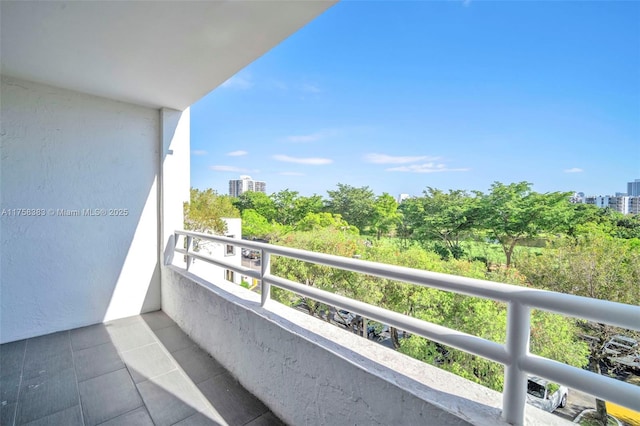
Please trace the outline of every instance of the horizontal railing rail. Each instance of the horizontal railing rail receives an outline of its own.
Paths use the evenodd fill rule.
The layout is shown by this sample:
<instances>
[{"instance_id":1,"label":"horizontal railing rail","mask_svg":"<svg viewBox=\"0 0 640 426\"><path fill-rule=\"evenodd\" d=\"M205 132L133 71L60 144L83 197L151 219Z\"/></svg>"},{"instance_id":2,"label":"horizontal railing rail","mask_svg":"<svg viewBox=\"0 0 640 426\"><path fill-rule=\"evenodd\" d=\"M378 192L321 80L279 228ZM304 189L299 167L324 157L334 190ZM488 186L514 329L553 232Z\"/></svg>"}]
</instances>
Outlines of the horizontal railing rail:
<instances>
[{"instance_id":1,"label":"horizontal railing rail","mask_svg":"<svg viewBox=\"0 0 640 426\"><path fill-rule=\"evenodd\" d=\"M505 382L503 394L503 417L509 423L519 425L524 423L527 375L540 376L640 412L640 387L531 354L529 348L531 308L535 308L632 330L640 330L640 307L554 292L379 263L313 252L252 241L187 231L175 231L176 252L185 255L188 271L192 259L198 259L261 280L262 306L270 299L270 286L273 285L389 325L426 338L505 365ZM507 336L505 345L475 336L302 284L270 274L270 262L273 255L280 256L398 281L507 303ZM261 271L250 269L192 251L193 239L247 248L261 251ZM181 235L186 241L186 248L177 247Z\"/></svg>"}]
</instances>

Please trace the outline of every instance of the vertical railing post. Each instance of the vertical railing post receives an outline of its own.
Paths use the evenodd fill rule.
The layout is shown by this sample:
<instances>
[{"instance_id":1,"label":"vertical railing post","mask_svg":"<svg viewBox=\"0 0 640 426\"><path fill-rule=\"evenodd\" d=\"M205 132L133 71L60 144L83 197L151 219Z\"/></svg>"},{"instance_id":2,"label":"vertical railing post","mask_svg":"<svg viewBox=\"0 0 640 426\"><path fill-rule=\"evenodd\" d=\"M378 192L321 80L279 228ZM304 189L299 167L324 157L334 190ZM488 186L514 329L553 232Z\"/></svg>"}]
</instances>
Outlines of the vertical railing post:
<instances>
[{"instance_id":1,"label":"vertical railing post","mask_svg":"<svg viewBox=\"0 0 640 426\"><path fill-rule=\"evenodd\" d=\"M262 248L261 253L261 306L265 307L265 305L270 298L270 291L271 287L270 283L266 283L265 277L270 274L270 253Z\"/></svg>"},{"instance_id":2,"label":"vertical railing post","mask_svg":"<svg viewBox=\"0 0 640 426\"><path fill-rule=\"evenodd\" d=\"M186 240L187 241L186 248L187 253L186 258L186 270L188 271L191 265L192 261L192 259L189 253L192 248L193 237L187 235Z\"/></svg>"},{"instance_id":3,"label":"vertical railing post","mask_svg":"<svg viewBox=\"0 0 640 426\"><path fill-rule=\"evenodd\" d=\"M366 339L368 339L368 321L366 317L362 317L363 336Z\"/></svg>"},{"instance_id":4,"label":"vertical railing post","mask_svg":"<svg viewBox=\"0 0 640 426\"><path fill-rule=\"evenodd\" d=\"M505 371L503 397L503 409L502 416L506 422L516 426L520 426L524 424L524 416L526 400L527 380L527 375L521 368L521 362L527 355L529 351L530 329L530 308L517 301L511 301L508 306L507 311L507 330L506 349L509 356L509 363L505 367Z\"/></svg>"}]
</instances>

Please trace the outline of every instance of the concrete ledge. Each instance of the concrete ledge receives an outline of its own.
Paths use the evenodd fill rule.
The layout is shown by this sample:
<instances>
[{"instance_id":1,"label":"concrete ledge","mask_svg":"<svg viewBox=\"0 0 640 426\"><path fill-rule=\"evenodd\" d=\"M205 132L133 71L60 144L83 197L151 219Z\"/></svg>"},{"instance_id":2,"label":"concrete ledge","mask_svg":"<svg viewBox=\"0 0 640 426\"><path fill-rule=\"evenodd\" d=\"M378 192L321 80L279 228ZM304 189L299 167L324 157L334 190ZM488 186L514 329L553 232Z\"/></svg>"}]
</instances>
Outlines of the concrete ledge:
<instances>
[{"instance_id":1,"label":"concrete ledge","mask_svg":"<svg viewBox=\"0 0 640 426\"><path fill-rule=\"evenodd\" d=\"M347 332L325 322L272 301L265 309L260 306L258 295L234 284L223 282L212 284L175 266L163 267L162 292L162 308L191 338L220 362L251 392L264 402L278 416L289 424L374 425L407 425L426 424L449 425L506 425L500 417L501 394ZM570 423L558 417L528 406L526 413L526 425L558 425Z\"/></svg>"}]
</instances>

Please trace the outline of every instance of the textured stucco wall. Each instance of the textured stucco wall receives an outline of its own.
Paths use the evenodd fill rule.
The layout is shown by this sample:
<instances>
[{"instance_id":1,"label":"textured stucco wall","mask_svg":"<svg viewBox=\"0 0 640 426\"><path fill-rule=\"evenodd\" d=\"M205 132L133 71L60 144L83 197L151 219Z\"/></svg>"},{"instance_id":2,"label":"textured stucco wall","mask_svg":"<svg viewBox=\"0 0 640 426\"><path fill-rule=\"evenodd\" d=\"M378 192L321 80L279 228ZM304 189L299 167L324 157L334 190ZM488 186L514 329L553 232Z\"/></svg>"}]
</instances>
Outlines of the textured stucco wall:
<instances>
[{"instance_id":1,"label":"textured stucco wall","mask_svg":"<svg viewBox=\"0 0 640 426\"><path fill-rule=\"evenodd\" d=\"M5 214L1 218L0 341L5 342L131 315L160 307L158 252L158 201L157 174L160 158L160 111L3 76L1 90L1 176L0 209L45 209L46 216L14 216ZM82 209L105 209L107 215L87 216ZM79 211L79 216L63 216L58 210ZM126 213L109 209L127 209L126 216L111 216Z\"/></svg>"},{"instance_id":2,"label":"textured stucco wall","mask_svg":"<svg viewBox=\"0 0 640 426\"><path fill-rule=\"evenodd\" d=\"M425 364L302 313L271 301L266 309L260 307L258 295L231 283L217 282L215 286L176 267L168 267L167 279L162 281L163 310L179 324L181 328L228 369L244 386L264 402L283 420L292 425L452 425L468 424L496 426L505 424L500 417L501 394ZM527 406L527 425L554 425L571 423Z\"/></svg>"}]
</instances>

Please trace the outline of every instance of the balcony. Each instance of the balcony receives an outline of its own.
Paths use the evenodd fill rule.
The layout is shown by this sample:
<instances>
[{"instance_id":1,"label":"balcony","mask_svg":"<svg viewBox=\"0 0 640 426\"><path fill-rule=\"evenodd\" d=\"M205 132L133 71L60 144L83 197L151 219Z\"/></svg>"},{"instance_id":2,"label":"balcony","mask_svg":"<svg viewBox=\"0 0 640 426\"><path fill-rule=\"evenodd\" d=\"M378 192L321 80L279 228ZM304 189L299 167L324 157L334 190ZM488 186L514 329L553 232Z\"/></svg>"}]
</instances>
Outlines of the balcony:
<instances>
[{"instance_id":1,"label":"balcony","mask_svg":"<svg viewBox=\"0 0 640 426\"><path fill-rule=\"evenodd\" d=\"M124 424L124 416L134 424L226 423L231 424L332 424L544 425L563 424L563 420L524 404L523 378L530 372L639 410L639 389L528 354L528 309L536 307L638 330L640 308L484 282L480 286L462 279L230 239L177 232L183 225L182 206L189 196L190 115L187 107L333 4L321 2L0 2L2 52L0 190L0 290L1 424L110 424ZM328 294L271 275L268 264L271 256L291 256L308 261L510 303L508 340L505 346L411 319L336 295ZM499 394L274 302L269 296L271 285L285 288L505 364L507 392ZM216 258L212 263L262 281L261 296L217 277L199 274L198 267L211 260L181 248L185 235L262 251L262 271L250 271ZM202 362L191 365L187 352Z\"/></svg>"},{"instance_id":2,"label":"balcony","mask_svg":"<svg viewBox=\"0 0 640 426\"><path fill-rule=\"evenodd\" d=\"M7 426L27 424L78 425L174 425L208 424L217 425L277 425L282 423L262 403L242 387L222 366L201 349L161 310L150 313L86 327L65 331L0 345L2 401L0 408L0 423ZM216 344L224 345L224 338Z\"/></svg>"},{"instance_id":3,"label":"balcony","mask_svg":"<svg viewBox=\"0 0 640 426\"><path fill-rule=\"evenodd\" d=\"M166 274L162 282L162 310L0 345L2 364L2 424L153 424L157 425L216 424L242 425L275 424L440 424L494 425L498 424L559 425L567 421L524 404L525 387L518 389L518 381L530 374L539 375L638 410L639 388L527 353L529 306L541 306L554 311L637 329L638 307L504 285L438 274L223 237L176 231L166 257ZM509 313L508 340L504 346L273 276L269 273L271 256L283 256L448 290L518 303ZM269 293L273 284L446 344L504 363L506 391L503 395L421 362L270 300ZM189 249L194 239L262 251L262 270L254 271L229 262L224 256L213 258ZM224 279L221 268L218 280L211 274L222 267L262 280L261 296ZM197 258L198 268L191 264Z\"/></svg>"},{"instance_id":4,"label":"balcony","mask_svg":"<svg viewBox=\"0 0 640 426\"><path fill-rule=\"evenodd\" d=\"M296 391L286 392L299 386L317 388L316 378L320 378L343 396L347 390L347 399L356 402L362 399L367 407L380 405L389 417L385 423L395 422L412 414L418 416L405 422L412 425L425 415L424 406L415 407L406 393L418 394L422 401L438 401L438 408L449 414L454 413L470 423L555 424L563 420L525 405L526 378L528 374L542 377L637 410L640 406L640 391L637 387L528 353L530 309L535 308L638 330L639 307L539 290L427 272L252 242L176 230L174 241L178 242L173 260L172 275L163 288L163 307L183 328L232 371L252 391L292 423L309 422L309 418L295 416ZM508 306L507 342L503 345L415 319L271 275L270 260L272 256L283 256L357 272L505 302ZM362 339L270 300L270 286L277 286L424 337L505 364L505 392L501 395ZM220 258L213 258L189 250L195 239L262 251L261 271L239 267ZM199 326L213 316L215 333L236 335L239 327L248 337L239 336L234 352L246 351L246 346L253 347L266 357L248 374L246 364L206 343L208 333ZM262 297L221 279L213 285L207 282L212 276L202 264L218 265L220 278L225 268L262 281ZM383 384L359 385L374 378L355 379L355 372L336 370L341 361L347 359L372 376L380 374ZM405 406L394 413L394 404L389 402L389 381L395 385ZM376 402L376 396L364 390L386 388L385 396ZM326 406L341 407L345 400L335 396ZM269 383L278 379L275 390L251 382L257 381ZM307 352L301 349L308 341L317 346ZM320 349L330 352L325 359L317 360ZM281 378L270 373L275 366L282 370ZM190 266L193 259L198 259L199 269ZM346 422L363 422L360 417ZM225 323L234 324L233 329L227 329ZM195 270L200 277L191 274L188 270ZM303 377L290 378L292 372ZM350 406L350 415L358 411Z\"/></svg>"}]
</instances>

